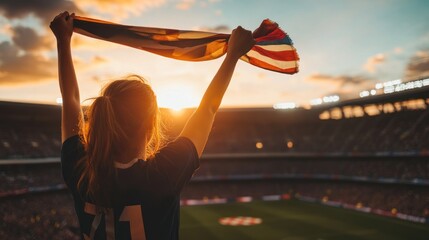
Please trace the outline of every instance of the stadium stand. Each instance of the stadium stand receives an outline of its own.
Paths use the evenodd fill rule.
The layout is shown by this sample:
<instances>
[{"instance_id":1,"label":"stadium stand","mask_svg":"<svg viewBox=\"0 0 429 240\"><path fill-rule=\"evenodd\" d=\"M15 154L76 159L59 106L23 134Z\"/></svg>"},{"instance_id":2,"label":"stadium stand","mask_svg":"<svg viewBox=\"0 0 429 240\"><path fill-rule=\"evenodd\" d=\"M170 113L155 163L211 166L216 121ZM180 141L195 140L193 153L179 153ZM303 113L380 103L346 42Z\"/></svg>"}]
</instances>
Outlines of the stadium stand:
<instances>
[{"instance_id":1,"label":"stadium stand","mask_svg":"<svg viewBox=\"0 0 429 240\"><path fill-rule=\"evenodd\" d=\"M400 213L429 220L429 107L429 86L421 88L318 106L308 109L278 110L265 108L257 109L223 109L218 114L198 171L182 195L182 199L211 199L222 198L233 200L243 196L258 198L273 195L287 196L300 199L315 199L321 202L332 202L345 204L358 208L372 208L393 215ZM77 236L77 223L73 216L72 200L66 191L60 173L59 157L61 145L60 134L60 106L23 103L0 102L0 141L0 213L0 238L6 229L14 234L26 228L53 226L52 231L36 233L43 239L71 239ZM170 138L177 135L191 111L186 109L179 113L162 110ZM35 233L25 232L18 236L28 239Z\"/></svg>"}]
</instances>

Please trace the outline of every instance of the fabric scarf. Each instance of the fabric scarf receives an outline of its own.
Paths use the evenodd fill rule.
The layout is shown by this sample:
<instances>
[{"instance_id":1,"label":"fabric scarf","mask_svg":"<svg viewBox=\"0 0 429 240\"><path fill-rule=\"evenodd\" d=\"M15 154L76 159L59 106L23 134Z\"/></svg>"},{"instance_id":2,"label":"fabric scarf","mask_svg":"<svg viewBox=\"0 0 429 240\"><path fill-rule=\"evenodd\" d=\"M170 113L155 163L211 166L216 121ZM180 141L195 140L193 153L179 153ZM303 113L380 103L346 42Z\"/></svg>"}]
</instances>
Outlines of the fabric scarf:
<instances>
[{"instance_id":1,"label":"fabric scarf","mask_svg":"<svg viewBox=\"0 0 429 240\"><path fill-rule=\"evenodd\" d=\"M75 16L74 21L74 31L87 36L128 46L143 50L166 57L180 60L191 61L203 61L215 59L225 54L227 50L227 45L230 34L225 34L206 32L146 27L123 25L105 21L79 16ZM293 74L298 72L298 55L289 36L273 21L266 19L261 24L253 33L256 43L248 53L240 58L249 63L258 67L282 73Z\"/></svg>"}]
</instances>

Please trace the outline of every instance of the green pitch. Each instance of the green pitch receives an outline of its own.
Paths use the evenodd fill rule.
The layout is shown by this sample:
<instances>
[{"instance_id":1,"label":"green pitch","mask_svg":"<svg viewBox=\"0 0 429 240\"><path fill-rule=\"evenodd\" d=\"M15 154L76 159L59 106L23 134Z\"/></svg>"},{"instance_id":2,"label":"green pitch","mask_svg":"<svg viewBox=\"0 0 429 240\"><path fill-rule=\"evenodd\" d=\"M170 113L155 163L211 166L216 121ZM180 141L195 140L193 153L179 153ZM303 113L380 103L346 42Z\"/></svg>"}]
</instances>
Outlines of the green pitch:
<instances>
[{"instance_id":1,"label":"green pitch","mask_svg":"<svg viewBox=\"0 0 429 240\"><path fill-rule=\"evenodd\" d=\"M239 240L250 239L277 240L335 240L372 239L376 240L385 239L393 240L398 239L411 239L415 240L422 239L429 240L429 225L408 222L354 211L291 200L287 201L240 203L235 203L219 205L193 206L182 207L181 214L181 230L180 235L181 239L202 239L206 240L215 239ZM223 226L218 223L219 218L232 216L248 216L262 219L262 224L251 226Z\"/></svg>"}]
</instances>

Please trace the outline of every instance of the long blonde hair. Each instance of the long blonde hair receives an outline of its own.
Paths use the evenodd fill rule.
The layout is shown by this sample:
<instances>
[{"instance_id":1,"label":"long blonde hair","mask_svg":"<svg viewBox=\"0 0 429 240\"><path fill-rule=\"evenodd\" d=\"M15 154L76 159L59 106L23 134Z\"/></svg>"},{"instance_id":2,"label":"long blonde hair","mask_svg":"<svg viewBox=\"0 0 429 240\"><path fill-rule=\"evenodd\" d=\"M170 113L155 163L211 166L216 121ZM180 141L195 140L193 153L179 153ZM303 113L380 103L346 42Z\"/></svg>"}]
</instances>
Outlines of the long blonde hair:
<instances>
[{"instance_id":1,"label":"long blonde hair","mask_svg":"<svg viewBox=\"0 0 429 240\"><path fill-rule=\"evenodd\" d=\"M136 75L132 75L123 79L117 80L110 83L103 89L100 96L96 98L86 112L86 123L81 125L81 135L86 155L80 161L79 167L81 171L78 183L78 188L82 195L88 196L92 200L98 205L107 207L113 204L114 200L113 186L115 185L116 173L114 162L120 158L132 156L136 157L144 151L146 158L150 158L159 150L163 143L164 137L163 137L159 111L155 94L151 88L142 77ZM141 146L142 142L147 144Z\"/></svg>"}]
</instances>

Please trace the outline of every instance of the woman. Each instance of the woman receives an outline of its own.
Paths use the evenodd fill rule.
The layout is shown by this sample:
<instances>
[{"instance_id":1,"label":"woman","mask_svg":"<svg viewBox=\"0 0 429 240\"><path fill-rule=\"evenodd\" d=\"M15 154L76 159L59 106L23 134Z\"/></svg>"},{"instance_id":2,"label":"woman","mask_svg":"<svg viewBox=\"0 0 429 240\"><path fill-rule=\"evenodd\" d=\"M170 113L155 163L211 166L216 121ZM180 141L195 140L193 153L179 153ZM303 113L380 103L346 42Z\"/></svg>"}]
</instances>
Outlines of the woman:
<instances>
[{"instance_id":1,"label":"woman","mask_svg":"<svg viewBox=\"0 0 429 240\"><path fill-rule=\"evenodd\" d=\"M72 192L83 239L178 239L180 196L181 191L199 165L199 160L209 135L215 115L230 81L238 59L250 50L254 44L252 33L239 27L234 30L229 40L226 58L207 89L200 104L188 121L178 138L161 148L162 140L159 128L159 112L155 95L150 87L142 78L135 76L128 79L114 81L107 85L89 108L85 119L81 110L79 91L73 64L70 45L73 28L74 13L63 12L54 18L50 26L57 40L59 75L59 83L63 101L62 112L62 139L63 143L61 155L62 171L65 182Z\"/></svg>"}]
</instances>

